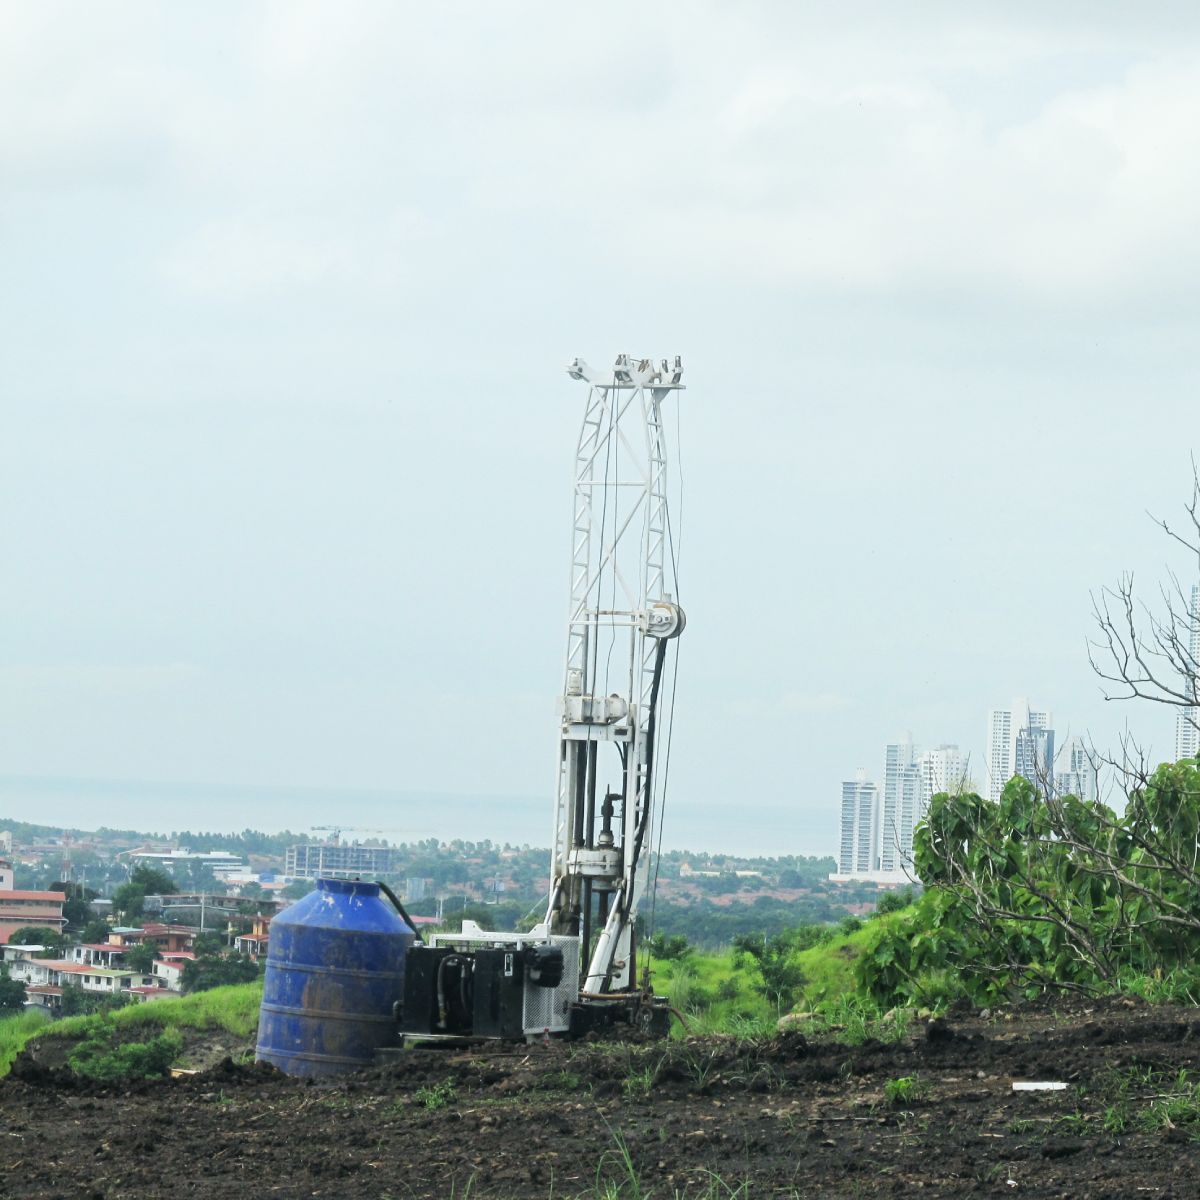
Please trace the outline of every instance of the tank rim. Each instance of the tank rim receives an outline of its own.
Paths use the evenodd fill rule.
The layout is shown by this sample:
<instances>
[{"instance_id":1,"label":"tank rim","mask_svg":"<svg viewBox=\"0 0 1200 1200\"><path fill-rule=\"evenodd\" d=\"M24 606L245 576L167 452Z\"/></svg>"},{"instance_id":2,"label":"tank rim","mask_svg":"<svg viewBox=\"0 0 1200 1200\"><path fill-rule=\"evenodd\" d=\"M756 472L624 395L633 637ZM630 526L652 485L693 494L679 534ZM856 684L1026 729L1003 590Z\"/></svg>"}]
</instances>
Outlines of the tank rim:
<instances>
[{"instance_id":1,"label":"tank rim","mask_svg":"<svg viewBox=\"0 0 1200 1200\"><path fill-rule=\"evenodd\" d=\"M378 896L380 892L379 884L363 880L349 880L323 877L316 880L316 885L318 890L343 894L348 894L368 896Z\"/></svg>"}]
</instances>

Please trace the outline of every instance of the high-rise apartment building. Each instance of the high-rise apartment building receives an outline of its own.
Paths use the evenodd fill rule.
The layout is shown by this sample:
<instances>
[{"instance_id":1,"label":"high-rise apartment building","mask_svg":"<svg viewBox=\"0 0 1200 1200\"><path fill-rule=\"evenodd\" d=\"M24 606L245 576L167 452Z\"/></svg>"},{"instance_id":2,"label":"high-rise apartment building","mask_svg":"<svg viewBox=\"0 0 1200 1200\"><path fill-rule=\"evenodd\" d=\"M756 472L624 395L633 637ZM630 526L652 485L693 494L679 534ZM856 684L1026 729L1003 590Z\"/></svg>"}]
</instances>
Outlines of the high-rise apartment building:
<instances>
[{"instance_id":1,"label":"high-rise apartment building","mask_svg":"<svg viewBox=\"0 0 1200 1200\"><path fill-rule=\"evenodd\" d=\"M879 816L879 787L867 779L865 769L859 769L854 780L844 781L842 786L841 831L839 854L839 875L867 874L877 869Z\"/></svg>"},{"instance_id":2,"label":"high-rise apartment building","mask_svg":"<svg viewBox=\"0 0 1200 1200\"><path fill-rule=\"evenodd\" d=\"M913 834L917 825L926 815L932 795L955 790L965 778L966 761L956 745L943 745L922 753L913 745L910 734L886 747L882 821L880 837L880 870L911 878Z\"/></svg>"},{"instance_id":3,"label":"high-rise apartment building","mask_svg":"<svg viewBox=\"0 0 1200 1200\"><path fill-rule=\"evenodd\" d=\"M1177 761L1184 758L1193 758L1200 754L1200 706L1190 706L1179 710L1177 717L1175 757ZM1190 660L1190 690L1194 698L1197 692L1197 678L1200 674L1200 585L1193 585L1191 589L1186 638L1187 653Z\"/></svg>"},{"instance_id":4,"label":"high-rise apartment building","mask_svg":"<svg viewBox=\"0 0 1200 1200\"><path fill-rule=\"evenodd\" d=\"M1089 802L1099 799L1098 767L1095 760L1081 737L1074 737L1067 743L1064 756L1060 764L1064 769L1054 772L1055 793L1061 796L1072 795Z\"/></svg>"},{"instance_id":5,"label":"high-rise apartment building","mask_svg":"<svg viewBox=\"0 0 1200 1200\"><path fill-rule=\"evenodd\" d=\"M911 837L915 814L920 803L921 779L917 761L917 752L909 733L899 740L886 746L879 846L880 858L879 869L886 872L897 872L907 846L907 853L911 858Z\"/></svg>"},{"instance_id":6,"label":"high-rise apartment building","mask_svg":"<svg viewBox=\"0 0 1200 1200\"><path fill-rule=\"evenodd\" d=\"M944 792L957 793L967 781L967 760L957 745L943 744L922 754L920 760L923 775L926 807L931 796Z\"/></svg>"},{"instance_id":7,"label":"high-rise apartment building","mask_svg":"<svg viewBox=\"0 0 1200 1200\"><path fill-rule=\"evenodd\" d=\"M957 746L944 744L922 754L914 744L910 733L885 748L884 783L882 788L866 779L866 770L859 770L854 780L843 782L838 872L831 878L838 880L867 875L882 883L907 882L914 878L912 851L914 829L926 814L931 797L940 792L957 790L965 780L967 761Z\"/></svg>"},{"instance_id":8,"label":"high-rise apartment building","mask_svg":"<svg viewBox=\"0 0 1200 1200\"><path fill-rule=\"evenodd\" d=\"M989 714L987 750L987 786L989 799L995 803L999 800L1004 787L1014 775L1022 775L1040 789L1044 789L1052 780L1054 757L1054 731L1051 713L1031 710L1027 700L1017 699L1010 710L992 710Z\"/></svg>"}]
</instances>

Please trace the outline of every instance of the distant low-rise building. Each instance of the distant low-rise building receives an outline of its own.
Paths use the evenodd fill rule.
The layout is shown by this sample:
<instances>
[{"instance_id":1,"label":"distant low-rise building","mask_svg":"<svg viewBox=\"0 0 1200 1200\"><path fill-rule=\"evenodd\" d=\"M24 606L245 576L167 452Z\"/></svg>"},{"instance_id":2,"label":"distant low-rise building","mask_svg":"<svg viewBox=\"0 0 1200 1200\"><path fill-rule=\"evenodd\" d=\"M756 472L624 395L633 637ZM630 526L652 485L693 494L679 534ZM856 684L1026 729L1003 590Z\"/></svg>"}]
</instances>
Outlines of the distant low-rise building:
<instances>
[{"instance_id":1,"label":"distant low-rise building","mask_svg":"<svg viewBox=\"0 0 1200 1200\"><path fill-rule=\"evenodd\" d=\"M64 960L30 958L17 960L10 967L10 976L25 983L30 1001L55 1012L61 1007L63 990L74 987L89 993L110 996L118 996L148 988L158 990L154 976L130 969L113 969ZM145 995L134 995L132 999L144 999Z\"/></svg>"},{"instance_id":2,"label":"distant low-rise building","mask_svg":"<svg viewBox=\"0 0 1200 1200\"><path fill-rule=\"evenodd\" d=\"M192 961L194 956L189 954L173 956L163 959L156 960L153 965L153 971L156 983L160 986L177 993L182 991L183 972L187 962Z\"/></svg>"},{"instance_id":3,"label":"distant low-rise building","mask_svg":"<svg viewBox=\"0 0 1200 1200\"><path fill-rule=\"evenodd\" d=\"M174 875L176 868L196 866L206 868L219 878L245 871L246 861L240 856L229 852L219 851L194 852L190 850L180 849L167 851L145 850L134 851L130 856L131 862L167 870Z\"/></svg>"},{"instance_id":4,"label":"distant low-rise building","mask_svg":"<svg viewBox=\"0 0 1200 1200\"><path fill-rule=\"evenodd\" d=\"M120 947L145 944L153 945L160 954L190 950L198 931L194 927L183 925L172 925L155 922L147 922L141 927L117 927L110 931L109 944Z\"/></svg>"},{"instance_id":5,"label":"distant low-rise building","mask_svg":"<svg viewBox=\"0 0 1200 1200\"><path fill-rule=\"evenodd\" d=\"M0 891L0 944L6 943L11 935L19 929L31 927L44 927L60 933L67 923L62 913L65 896L62 892L25 890Z\"/></svg>"},{"instance_id":6,"label":"distant low-rise building","mask_svg":"<svg viewBox=\"0 0 1200 1200\"><path fill-rule=\"evenodd\" d=\"M287 849L284 875L294 879L340 878L362 877L374 879L392 877L403 864L402 852L398 848L336 843L308 843L293 845Z\"/></svg>"},{"instance_id":7,"label":"distant low-rise building","mask_svg":"<svg viewBox=\"0 0 1200 1200\"><path fill-rule=\"evenodd\" d=\"M236 936L234 942L234 948L237 952L245 954L252 958L257 959L267 952L269 941L269 930L270 918L261 915L255 917L252 922L252 927L250 931Z\"/></svg>"}]
</instances>

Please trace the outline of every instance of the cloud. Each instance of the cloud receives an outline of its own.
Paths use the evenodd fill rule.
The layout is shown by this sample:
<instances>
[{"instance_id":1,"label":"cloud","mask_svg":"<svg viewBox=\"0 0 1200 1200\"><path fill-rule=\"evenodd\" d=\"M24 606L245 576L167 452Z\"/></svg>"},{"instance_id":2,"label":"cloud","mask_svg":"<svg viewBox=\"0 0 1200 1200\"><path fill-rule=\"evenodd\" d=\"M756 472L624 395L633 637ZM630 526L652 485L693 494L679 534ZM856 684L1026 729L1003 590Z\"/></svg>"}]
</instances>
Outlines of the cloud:
<instances>
[{"instance_id":1,"label":"cloud","mask_svg":"<svg viewBox=\"0 0 1200 1200\"><path fill-rule=\"evenodd\" d=\"M729 715L740 721L761 722L787 720L797 716L813 716L834 714L851 708L854 702L850 697L834 692L810 692L788 691L771 698L758 699L751 697L739 698L729 702Z\"/></svg>"},{"instance_id":2,"label":"cloud","mask_svg":"<svg viewBox=\"0 0 1200 1200\"><path fill-rule=\"evenodd\" d=\"M445 286L445 265L465 268L518 243L544 258L575 251L652 262L664 277L867 293L995 291L1081 300L1192 284L1199 253L1190 226L1200 191L1200 57L1194 40L1026 13L896 19L885 7L856 23L811 6L698 7L688 21L638 11L640 35L631 41L618 11L591 20L534 6L449 13L374 5L252 5L217 28L176 11L151 22L137 13L63 21L8 12L0 75L0 172L27 185L62 189L96 177L159 197L174 215L160 262L169 285L200 294L260 292L340 279L368 286ZM397 254L396 212L415 215L400 240L403 268L380 274L379 264ZM429 222L451 226L455 236L426 252Z\"/></svg>"}]
</instances>

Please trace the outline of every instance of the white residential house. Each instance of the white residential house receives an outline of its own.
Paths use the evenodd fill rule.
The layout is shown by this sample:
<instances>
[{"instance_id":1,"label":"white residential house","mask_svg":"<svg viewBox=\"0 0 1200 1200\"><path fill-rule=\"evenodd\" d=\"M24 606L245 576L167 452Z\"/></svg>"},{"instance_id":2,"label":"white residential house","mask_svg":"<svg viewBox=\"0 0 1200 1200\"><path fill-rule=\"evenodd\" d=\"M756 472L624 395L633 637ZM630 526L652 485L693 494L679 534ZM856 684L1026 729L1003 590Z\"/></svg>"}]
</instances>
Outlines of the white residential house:
<instances>
[{"instance_id":1,"label":"white residential house","mask_svg":"<svg viewBox=\"0 0 1200 1200\"><path fill-rule=\"evenodd\" d=\"M110 968L116 968L123 965L124 957L130 947L108 943L86 944L71 946L69 953L69 961L80 964Z\"/></svg>"},{"instance_id":2,"label":"white residential house","mask_svg":"<svg viewBox=\"0 0 1200 1200\"><path fill-rule=\"evenodd\" d=\"M60 1007L63 990L70 987L79 988L86 992L108 995L128 994L139 1000L147 999L146 990L164 991L153 976L127 969L114 969L66 960L26 958L15 961L10 967L11 977L26 983L30 1002L53 1009Z\"/></svg>"},{"instance_id":3,"label":"white residential house","mask_svg":"<svg viewBox=\"0 0 1200 1200\"><path fill-rule=\"evenodd\" d=\"M183 970L187 962L193 959L195 955L182 953L162 957L153 963L155 982L161 987L175 993L180 993L182 989Z\"/></svg>"}]
</instances>

